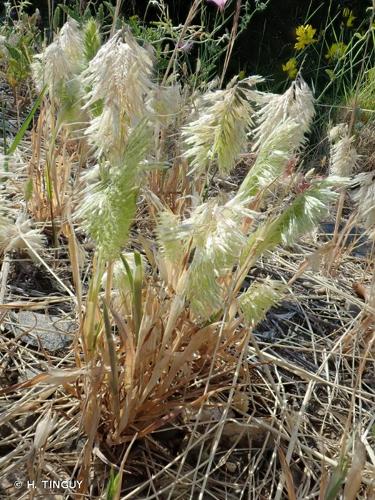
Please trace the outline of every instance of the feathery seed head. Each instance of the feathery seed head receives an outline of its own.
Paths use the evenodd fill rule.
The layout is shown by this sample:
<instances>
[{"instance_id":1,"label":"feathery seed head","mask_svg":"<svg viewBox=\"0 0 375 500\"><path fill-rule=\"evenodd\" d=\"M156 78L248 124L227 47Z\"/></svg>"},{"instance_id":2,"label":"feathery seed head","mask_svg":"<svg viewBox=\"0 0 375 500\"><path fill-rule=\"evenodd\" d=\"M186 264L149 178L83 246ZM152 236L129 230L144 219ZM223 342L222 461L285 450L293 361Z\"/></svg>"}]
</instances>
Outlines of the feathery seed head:
<instances>
[{"instance_id":1,"label":"feathery seed head","mask_svg":"<svg viewBox=\"0 0 375 500\"><path fill-rule=\"evenodd\" d=\"M164 254L173 262L181 258L189 247L193 255L189 268L185 292L194 313L206 319L220 307L222 299L222 290L218 279L232 269L237 260L246 241L246 236L240 231L240 223L245 216L251 217L255 214L246 208L238 199L233 199L220 206L214 199L195 208L189 218L180 223L175 215L169 212L162 213L158 229L158 237Z\"/></svg>"},{"instance_id":2,"label":"feathery seed head","mask_svg":"<svg viewBox=\"0 0 375 500\"><path fill-rule=\"evenodd\" d=\"M101 41L100 28L98 22L94 18L90 18L86 23L84 27L84 53L86 61L88 62L95 56L99 49L101 45Z\"/></svg>"},{"instance_id":3,"label":"feathery seed head","mask_svg":"<svg viewBox=\"0 0 375 500\"><path fill-rule=\"evenodd\" d=\"M238 248L242 245L244 241L242 233L238 230L240 222L245 215L252 216L252 212L246 210L243 204L239 202L235 203L232 200L223 205L219 205L214 201L205 203L197 207L192 214L190 218L186 220L182 226L189 228L189 232L193 239L195 248L204 248L205 252L210 259L220 259L220 266L227 267L225 263L225 259L228 255L230 261L232 261L231 254L235 254Z\"/></svg>"},{"instance_id":4,"label":"feathery seed head","mask_svg":"<svg viewBox=\"0 0 375 500\"><path fill-rule=\"evenodd\" d=\"M180 112L182 103L181 89L178 84L173 84L166 87L156 86L152 92L149 100L147 104L151 114L155 117L158 122L165 126L167 126L173 123L178 113Z\"/></svg>"},{"instance_id":5,"label":"feathery seed head","mask_svg":"<svg viewBox=\"0 0 375 500\"><path fill-rule=\"evenodd\" d=\"M354 146L354 142L355 138L349 136L349 129L347 124L340 124L331 129L329 136L331 141L330 175L333 175L345 177L350 176L356 168L359 157Z\"/></svg>"},{"instance_id":6,"label":"feathery seed head","mask_svg":"<svg viewBox=\"0 0 375 500\"><path fill-rule=\"evenodd\" d=\"M75 63L77 71L82 68L82 57L83 41L82 32L79 23L75 20L69 17L68 20L64 25L61 30L58 36L58 40L67 58L72 64Z\"/></svg>"},{"instance_id":7,"label":"feathery seed head","mask_svg":"<svg viewBox=\"0 0 375 500\"><path fill-rule=\"evenodd\" d=\"M330 203L337 199L337 193L331 189L335 186L342 184L343 178L328 177L322 180L311 181L310 186L299 194L287 208L279 215L272 220L268 220L263 224L251 235L241 258L241 263L251 251L256 259L266 251L272 250L279 244L291 245L295 243L298 237L313 230L319 222L328 212Z\"/></svg>"},{"instance_id":8,"label":"feathery seed head","mask_svg":"<svg viewBox=\"0 0 375 500\"><path fill-rule=\"evenodd\" d=\"M181 232L181 225L179 217L170 210L165 210L159 214L157 227L156 229L159 246L163 255L171 262L177 262L182 258L187 247L187 232Z\"/></svg>"},{"instance_id":9,"label":"feathery seed head","mask_svg":"<svg viewBox=\"0 0 375 500\"><path fill-rule=\"evenodd\" d=\"M364 224L367 229L374 229L375 225L375 177L374 172L362 172L355 177L353 184L358 185L359 183L359 189L354 193L353 198L358 204L358 209L359 215Z\"/></svg>"},{"instance_id":10,"label":"feathery seed head","mask_svg":"<svg viewBox=\"0 0 375 500\"><path fill-rule=\"evenodd\" d=\"M258 282L254 282L239 298L239 304L245 320L247 324L251 327L255 326L264 319L268 310L279 302L282 298L286 290L286 286L279 281L271 280L268 276L262 283Z\"/></svg>"},{"instance_id":11,"label":"feathery seed head","mask_svg":"<svg viewBox=\"0 0 375 500\"><path fill-rule=\"evenodd\" d=\"M82 75L83 84L90 89L85 106L87 108L102 98L109 103L115 100L119 103L125 103L135 114L140 107L143 114L144 94L148 94L152 87L151 80L153 62L149 52L138 44L130 33L125 34L125 42L122 41L121 33L117 33L101 47Z\"/></svg>"},{"instance_id":12,"label":"feathery seed head","mask_svg":"<svg viewBox=\"0 0 375 500\"><path fill-rule=\"evenodd\" d=\"M35 56L32 68L34 81L39 91L46 85L48 91L53 98L59 98L64 90L64 86L80 73L83 68L83 41L78 22L69 18L55 39L42 53Z\"/></svg>"},{"instance_id":13,"label":"feathery seed head","mask_svg":"<svg viewBox=\"0 0 375 500\"><path fill-rule=\"evenodd\" d=\"M268 94L270 93L259 94L258 102L261 107L256 116L258 124L254 134L255 141L253 146L253 150L258 150L266 139L274 133L274 129L282 122L288 119L294 120L299 126L299 139L296 148L300 147L305 142L305 135L310 129L311 123L315 113L313 95L309 87L301 77L296 80L284 94Z\"/></svg>"},{"instance_id":14,"label":"feathery seed head","mask_svg":"<svg viewBox=\"0 0 375 500\"><path fill-rule=\"evenodd\" d=\"M124 151L122 163L104 167L100 173L100 178L97 183L88 185L86 189L84 201L76 216L83 220L83 224L96 243L99 251L104 258L111 260L117 258L128 237L129 231L135 214L137 197L142 179L142 175L147 166L146 159L150 143L150 129L144 119L132 130Z\"/></svg>"},{"instance_id":15,"label":"feathery seed head","mask_svg":"<svg viewBox=\"0 0 375 500\"><path fill-rule=\"evenodd\" d=\"M292 211L288 210L284 213L288 216L284 218L284 223L282 227L281 238L282 243L286 245L292 245L301 234L310 232L319 222L323 216L327 214L330 203L337 199L337 194L328 188L322 187L312 187L297 198Z\"/></svg>"},{"instance_id":16,"label":"feathery seed head","mask_svg":"<svg viewBox=\"0 0 375 500\"><path fill-rule=\"evenodd\" d=\"M45 243L45 237L40 230L32 228L31 221L22 213L15 222L5 219L1 220L0 231L0 250L4 253L14 250L25 250L29 253L30 251L29 246L35 251L41 250ZM31 257L33 258L33 254L31 253Z\"/></svg>"},{"instance_id":17,"label":"feathery seed head","mask_svg":"<svg viewBox=\"0 0 375 500\"><path fill-rule=\"evenodd\" d=\"M135 126L146 114L146 98L150 93L153 87L151 80L153 62L149 52L138 44L130 33L126 33L124 43L121 34L117 33L99 49L96 55L90 62L88 67L82 74L82 85L89 90L87 94L84 109L89 109L100 101L102 105L102 112L97 116L93 116L89 127L86 132L92 144L96 146L98 155L114 150L112 155L117 161L121 160L129 133L131 128Z\"/></svg>"},{"instance_id":18,"label":"feathery seed head","mask_svg":"<svg viewBox=\"0 0 375 500\"><path fill-rule=\"evenodd\" d=\"M295 150L300 147L302 139L300 131L300 124L291 118L287 118L274 124L272 134L266 134L261 144L256 161L242 183L236 196L244 200L249 199L258 194L259 191L273 184L283 173L287 165L288 160Z\"/></svg>"},{"instance_id":19,"label":"feathery seed head","mask_svg":"<svg viewBox=\"0 0 375 500\"><path fill-rule=\"evenodd\" d=\"M187 287L187 297L195 314L205 318L209 317L221 306L222 296L222 290L217 280L233 268L246 241L246 237L240 230L240 223L245 215L250 216L250 211L247 211L242 203L233 200L221 206L213 202L208 202L198 207L186 222L191 228L190 233L193 240L192 246L195 250L193 260L189 269L189 275Z\"/></svg>"},{"instance_id":20,"label":"feathery seed head","mask_svg":"<svg viewBox=\"0 0 375 500\"><path fill-rule=\"evenodd\" d=\"M336 200L338 195L332 188L342 183L342 179L334 177L328 177L327 179L312 181L310 187L296 197L293 203L284 212L278 220L279 226L280 243L287 245L292 245L300 235L310 232L328 212L330 204Z\"/></svg>"},{"instance_id":21,"label":"feathery seed head","mask_svg":"<svg viewBox=\"0 0 375 500\"><path fill-rule=\"evenodd\" d=\"M264 80L260 77L254 76L237 82L230 82L226 89L208 92L201 98L197 118L190 122L183 130L186 148L185 156L191 160L192 171L198 170L205 171L212 162L217 162L220 173L227 174L234 168L236 160L247 140L247 133L253 122L252 120L254 111L250 102L255 100L257 94L252 86Z\"/></svg>"}]
</instances>

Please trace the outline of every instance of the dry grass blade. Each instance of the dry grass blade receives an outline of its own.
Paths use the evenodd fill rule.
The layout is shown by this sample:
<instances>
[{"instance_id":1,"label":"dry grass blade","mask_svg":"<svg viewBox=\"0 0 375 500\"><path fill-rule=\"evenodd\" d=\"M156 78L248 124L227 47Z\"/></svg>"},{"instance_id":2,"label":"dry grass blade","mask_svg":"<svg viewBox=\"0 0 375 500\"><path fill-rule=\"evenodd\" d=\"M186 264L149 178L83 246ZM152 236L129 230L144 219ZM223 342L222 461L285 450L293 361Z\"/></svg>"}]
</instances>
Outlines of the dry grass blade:
<instances>
[{"instance_id":1,"label":"dry grass blade","mask_svg":"<svg viewBox=\"0 0 375 500\"><path fill-rule=\"evenodd\" d=\"M295 487L292 474L289 465L286 460L283 450L280 447L278 450L278 454L283 472L285 480L289 500L297 500L297 497L295 491Z\"/></svg>"},{"instance_id":2,"label":"dry grass blade","mask_svg":"<svg viewBox=\"0 0 375 500\"><path fill-rule=\"evenodd\" d=\"M110 377L111 381L110 383L112 395L112 401L114 414L117 421L119 421L120 417L120 408L119 399L120 389L118 375L118 369L116 351L115 345L113 341L112 335L112 330L107 306L103 301L103 306L104 328L106 336L110 363Z\"/></svg>"},{"instance_id":3,"label":"dry grass blade","mask_svg":"<svg viewBox=\"0 0 375 500\"><path fill-rule=\"evenodd\" d=\"M26 381L0 390L0 394L7 394L23 388L27 388L35 386L41 384L56 386L67 384L74 382L81 376L85 373L85 369L62 370L56 369L52 369L47 373L42 373Z\"/></svg>"},{"instance_id":4,"label":"dry grass blade","mask_svg":"<svg viewBox=\"0 0 375 500\"><path fill-rule=\"evenodd\" d=\"M344 500L355 500L360 489L362 481L362 477L364 468L366 463L366 449L364 445L358 437L355 441L353 453L352 458L352 462L346 476L346 481L343 496Z\"/></svg>"},{"instance_id":5,"label":"dry grass blade","mask_svg":"<svg viewBox=\"0 0 375 500\"><path fill-rule=\"evenodd\" d=\"M38 424L35 431L34 442L34 449L36 452L45 446L48 438L52 431L54 427L56 418L52 414L51 408L43 418Z\"/></svg>"}]
</instances>

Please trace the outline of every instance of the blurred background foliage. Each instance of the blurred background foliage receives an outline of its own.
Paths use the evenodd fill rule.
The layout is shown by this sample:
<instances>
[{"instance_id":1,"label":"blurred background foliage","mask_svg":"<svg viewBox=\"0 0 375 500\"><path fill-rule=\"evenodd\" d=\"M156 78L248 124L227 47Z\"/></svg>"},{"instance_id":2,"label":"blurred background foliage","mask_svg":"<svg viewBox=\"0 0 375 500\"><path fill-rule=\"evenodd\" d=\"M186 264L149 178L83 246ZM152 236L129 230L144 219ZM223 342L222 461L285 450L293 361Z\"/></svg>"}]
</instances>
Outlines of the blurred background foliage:
<instances>
[{"instance_id":1,"label":"blurred background foliage","mask_svg":"<svg viewBox=\"0 0 375 500\"><path fill-rule=\"evenodd\" d=\"M375 25L371 7L374 0L202 0L185 33L180 37L186 19L193 4L192 0L181 1L177 0L11 0L3 2L0 14L5 21L2 32L6 39L4 50L8 50L5 72L7 81L15 91L28 75L33 54L39 52L45 43L50 42L70 15L83 26L92 17L97 20L104 38L108 37L114 23L116 28L129 27L140 43L152 45L156 52L156 78L162 81L174 49L178 52L175 69L181 80L196 88L219 76L221 86L237 75L243 77L255 74L265 76L267 90L278 93L284 91L299 72L312 88L320 109L315 124L320 135L320 122L324 123L332 118L332 113L341 113L340 119L346 121L345 110L358 110L356 121L360 125L368 119L368 110L373 116L375 87L374 61L375 57ZM120 15L114 14L118 7Z\"/></svg>"},{"instance_id":2,"label":"blurred background foliage","mask_svg":"<svg viewBox=\"0 0 375 500\"><path fill-rule=\"evenodd\" d=\"M337 34L341 31L347 31L343 34L346 43L356 30L365 31L364 24L369 16L366 11L371 5L371 0L267 0L263 2L254 0L242 0L242 8L239 23L243 28L237 39L231 59L228 76L241 72L256 73L272 78L275 82L283 80L282 64L294 55L295 33L296 27L309 22L317 31L318 37L323 37L329 21L330 29ZM108 2L81 0L65 0L61 2L54 0L30 0L26 10L30 15L38 8L41 15L41 23L44 28L49 28L49 12L51 8L55 10L58 4L62 4L73 10L78 10L82 14L89 9L94 16L101 8L104 12L109 4L116 1ZM158 1L140 0L123 1L122 13L127 19L136 17L143 23L149 24L160 20L160 10ZM237 1L232 0L227 3L225 13L220 13L213 2L207 4L205 11L205 31L210 32L217 22L218 15L224 17L223 34L230 32ZM174 27L183 24L191 5L191 1L165 0L168 16ZM345 11L349 12L353 19L350 27L346 26L347 18L342 17ZM192 58L196 55L193 48L191 52ZM13 0L14 5L21 2Z\"/></svg>"}]
</instances>

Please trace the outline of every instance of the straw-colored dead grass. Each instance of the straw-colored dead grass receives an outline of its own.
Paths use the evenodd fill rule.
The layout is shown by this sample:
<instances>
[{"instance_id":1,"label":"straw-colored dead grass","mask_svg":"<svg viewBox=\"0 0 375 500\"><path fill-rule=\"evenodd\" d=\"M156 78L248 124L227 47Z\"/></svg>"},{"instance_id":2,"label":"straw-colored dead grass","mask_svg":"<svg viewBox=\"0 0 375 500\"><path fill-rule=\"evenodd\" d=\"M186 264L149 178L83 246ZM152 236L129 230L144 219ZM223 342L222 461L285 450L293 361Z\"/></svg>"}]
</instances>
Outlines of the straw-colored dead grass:
<instances>
[{"instance_id":1,"label":"straw-colored dead grass","mask_svg":"<svg viewBox=\"0 0 375 500\"><path fill-rule=\"evenodd\" d=\"M102 381L110 376L109 363L88 371L85 366L76 371L77 346L57 355L23 345L21 338L13 338L6 327L1 337L3 391L1 398L2 493L7 498L29 498L26 489L14 490L14 480L74 478L85 481L89 498L102 498L110 470L122 471L123 482L122 498L274 498L320 498L344 459L363 477L357 498L370 498L375 467L374 445L373 386L374 355L373 308L353 292L353 283L369 284L373 263L345 254L334 277L310 271L293 283L289 300L272 311L252 335L239 324L229 332L238 336L236 342L226 343L228 333L212 326L206 331L189 331L189 320L182 314L177 321L174 354L166 357L162 336L166 329L160 303L150 289L147 299L150 321L139 334L142 338L140 371L119 382L123 388L133 385L135 398L119 393L120 405L132 411L133 419L116 424L113 395ZM254 271L258 276L269 275L288 280L296 273L310 247L302 246L292 252L280 251L262 262ZM14 308L36 309L73 304L69 296L52 297L46 289L45 297L19 297L16 290L10 293L3 311L3 325L7 320L7 311ZM127 340L125 326L113 311L117 322L119 363ZM35 449L41 432L40 421L51 422L42 447ZM366 460L356 465L358 446L365 447ZM188 364L190 343L195 343L194 352L202 353ZM45 255L49 267L54 268L54 256ZM90 395L82 407L85 392Z\"/></svg>"}]
</instances>

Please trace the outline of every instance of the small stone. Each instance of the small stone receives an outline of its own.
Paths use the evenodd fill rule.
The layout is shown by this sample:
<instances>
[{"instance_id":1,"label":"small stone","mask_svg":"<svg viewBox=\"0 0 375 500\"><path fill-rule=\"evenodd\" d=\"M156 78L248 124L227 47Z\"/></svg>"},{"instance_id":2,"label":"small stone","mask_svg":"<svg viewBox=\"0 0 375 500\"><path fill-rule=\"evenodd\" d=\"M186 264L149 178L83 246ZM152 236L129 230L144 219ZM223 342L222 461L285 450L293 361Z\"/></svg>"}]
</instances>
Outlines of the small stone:
<instances>
[{"instance_id":1,"label":"small stone","mask_svg":"<svg viewBox=\"0 0 375 500\"><path fill-rule=\"evenodd\" d=\"M23 344L30 345L34 347L41 347L46 350L52 352L67 349L72 342L74 331L77 325L71 319L28 311L22 311L20 312L11 314L11 320L8 324L19 339Z\"/></svg>"},{"instance_id":2,"label":"small stone","mask_svg":"<svg viewBox=\"0 0 375 500\"><path fill-rule=\"evenodd\" d=\"M237 467L236 463L230 462L226 462L226 467L230 473L235 473L237 469Z\"/></svg>"}]
</instances>

